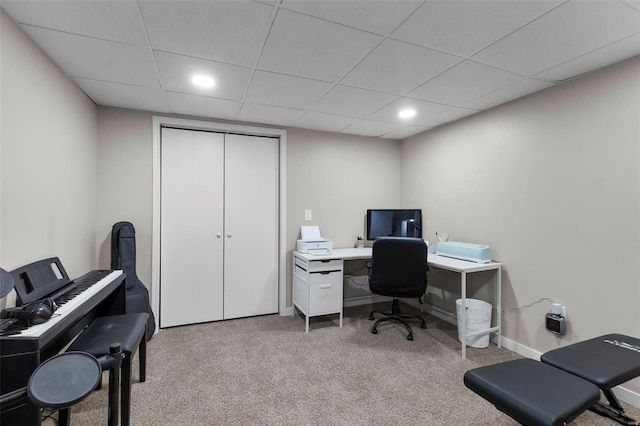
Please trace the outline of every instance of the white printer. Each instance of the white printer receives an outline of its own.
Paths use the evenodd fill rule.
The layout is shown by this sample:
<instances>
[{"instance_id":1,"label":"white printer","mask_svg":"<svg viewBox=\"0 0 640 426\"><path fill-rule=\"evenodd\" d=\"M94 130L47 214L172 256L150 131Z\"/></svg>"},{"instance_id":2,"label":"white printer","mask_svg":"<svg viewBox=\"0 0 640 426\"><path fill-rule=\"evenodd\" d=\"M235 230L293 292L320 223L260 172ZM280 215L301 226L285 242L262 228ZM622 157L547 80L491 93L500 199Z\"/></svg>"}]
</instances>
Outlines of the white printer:
<instances>
[{"instance_id":1,"label":"white printer","mask_svg":"<svg viewBox=\"0 0 640 426\"><path fill-rule=\"evenodd\" d=\"M297 251L301 253L321 255L331 253L333 244L332 241L322 238L320 231L318 226L301 226L301 239L297 240Z\"/></svg>"}]
</instances>

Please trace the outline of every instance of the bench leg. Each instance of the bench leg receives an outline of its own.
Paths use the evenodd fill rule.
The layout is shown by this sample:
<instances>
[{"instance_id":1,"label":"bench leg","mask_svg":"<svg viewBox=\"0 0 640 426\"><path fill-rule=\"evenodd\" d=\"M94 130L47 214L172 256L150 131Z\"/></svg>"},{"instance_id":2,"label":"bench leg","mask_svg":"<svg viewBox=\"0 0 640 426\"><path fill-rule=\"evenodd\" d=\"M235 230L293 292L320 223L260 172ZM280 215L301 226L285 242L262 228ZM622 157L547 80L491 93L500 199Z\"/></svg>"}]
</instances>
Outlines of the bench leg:
<instances>
[{"instance_id":1,"label":"bench leg","mask_svg":"<svg viewBox=\"0 0 640 426\"><path fill-rule=\"evenodd\" d=\"M609 405L598 402L591 407L590 410L602 416L607 417L621 424L628 426L638 426L640 423L626 415L623 408L615 395L611 389L603 390L602 391L609 402Z\"/></svg>"},{"instance_id":2,"label":"bench leg","mask_svg":"<svg viewBox=\"0 0 640 426\"><path fill-rule=\"evenodd\" d=\"M139 361L139 374L140 382L146 382L146 343L147 345L146 338L146 332L139 345L138 351Z\"/></svg>"},{"instance_id":3,"label":"bench leg","mask_svg":"<svg viewBox=\"0 0 640 426\"><path fill-rule=\"evenodd\" d=\"M109 368L109 398L108 421L108 426L118 426L119 390L120 382L120 365L114 365ZM120 347L118 344L117 348L118 354L117 356L121 356Z\"/></svg>"},{"instance_id":4,"label":"bench leg","mask_svg":"<svg viewBox=\"0 0 640 426\"><path fill-rule=\"evenodd\" d=\"M130 415L131 393L131 383L132 353L126 353L122 364L121 391L121 426L130 426Z\"/></svg>"},{"instance_id":5,"label":"bench leg","mask_svg":"<svg viewBox=\"0 0 640 426\"><path fill-rule=\"evenodd\" d=\"M58 425L61 426L70 426L70 408L65 408L60 410L59 409L58 418Z\"/></svg>"}]
</instances>

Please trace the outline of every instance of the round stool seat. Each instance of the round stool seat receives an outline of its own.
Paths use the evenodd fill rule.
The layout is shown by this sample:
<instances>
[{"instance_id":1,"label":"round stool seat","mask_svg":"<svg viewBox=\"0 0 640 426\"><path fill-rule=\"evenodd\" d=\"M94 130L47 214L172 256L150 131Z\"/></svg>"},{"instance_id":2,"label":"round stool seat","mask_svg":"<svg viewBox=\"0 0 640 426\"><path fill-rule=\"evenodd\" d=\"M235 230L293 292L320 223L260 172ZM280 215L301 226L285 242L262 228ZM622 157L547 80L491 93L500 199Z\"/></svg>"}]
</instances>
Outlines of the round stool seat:
<instances>
[{"instance_id":1,"label":"round stool seat","mask_svg":"<svg viewBox=\"0 0 640 426\"><path fill-rule=\"evenodd\" d=\"M30 399L33 403L41 408L48 408L57 409L66 408L86 398L97 386L101 379L102 369L96 358L89 354L80 352L69 352L51 357L39 366L31 376L27 386L27 392Z\"/></svg>"}]
</instances>

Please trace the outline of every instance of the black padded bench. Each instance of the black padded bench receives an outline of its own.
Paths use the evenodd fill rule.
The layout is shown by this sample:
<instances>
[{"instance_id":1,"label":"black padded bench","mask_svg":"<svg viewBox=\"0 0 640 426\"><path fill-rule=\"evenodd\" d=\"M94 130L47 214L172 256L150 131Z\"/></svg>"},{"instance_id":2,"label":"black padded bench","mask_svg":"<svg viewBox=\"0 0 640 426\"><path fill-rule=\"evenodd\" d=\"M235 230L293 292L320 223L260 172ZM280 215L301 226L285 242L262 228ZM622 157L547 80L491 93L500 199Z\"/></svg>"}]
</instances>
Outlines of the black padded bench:
<instances>
[{"instance_id":1,"label":"black padded bench","mask_svg":"<svg viewBox=\"0 0 640 426\"><path fill-rule=\"evenodd\" d=\"M464 382L467 387L493 404L500 410L522 424L529 426L546 425L566 425L588 408L625 425L640 425L637 421L627 416L611 389L640 375L640 339L620 334L609 334L549 351L541 356L541 362L529 359L520 359L470 370L465 373ZM600 391L606 396L608 404L599 403Z\"/></svg>"},{"instance_id":2,"label":"black padded bench","mask_svg":"<svg viewBox=\"0 0 640 426\"><path fill-rule=\"evenodd\" d=\"M109 353L112 342L118 342L124 355L121 366L122 377L120 381L121 389L121 426L130 426L132 367L132 359L137 349L139 353L139 382L146 382L146 337L148 313L132 313L130 314L98 317L81 333L68 350L88 353L96 357L101 357Z\"/></svg>"}]
</instances>

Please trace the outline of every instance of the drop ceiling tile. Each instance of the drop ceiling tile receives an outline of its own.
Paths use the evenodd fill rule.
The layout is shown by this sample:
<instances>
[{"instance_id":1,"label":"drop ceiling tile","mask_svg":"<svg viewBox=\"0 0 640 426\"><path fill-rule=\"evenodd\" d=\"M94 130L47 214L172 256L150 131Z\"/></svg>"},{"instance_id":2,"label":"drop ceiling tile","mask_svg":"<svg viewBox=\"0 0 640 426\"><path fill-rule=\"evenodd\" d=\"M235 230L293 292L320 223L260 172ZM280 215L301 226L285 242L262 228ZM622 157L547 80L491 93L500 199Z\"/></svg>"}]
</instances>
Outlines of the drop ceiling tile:
<instances>
[{"instance_id":1,"label":"drop ceiling tile","mask_svg":"<svg viewBox=\"0 0 640 426\"><path fill-rule=\"evenodd\" d=\"M434 103L420 100L403 97L395 101L369 116L369 120L381 121L406 125L423 126L431 126L422 123L429 117L452 108L451 106ZM409 120L398 117L398 113L405 108L412 108L416 110L416 116Z\"/></svg>"},{"instance_id":2,"label":"drop ceiling tile","mask_svg":"<svg viewBox=\"0 0 640 426\"><path fill-rule=\"evenodd\" d=\"M412 91L409 96L420 99L446 104L453 106L458 106L478 97L514 83L523 79L521 76L491 67L466 60Z\"/></svg>"},{"instance_id":3,"label":"drop ceiling tile","mask_svg":"<svg viewBox=\"0 0 640 426\"><path fill-rule=\"evenodd\" d=\"M309 111L302 116L294 125L294 127L299 127L323 131L338 132L356 121L358 119L317 112Z\"/></svg>"},{"instance_id":4,"label":"drop ceiling tile","mask_svg":"<svg viewBox=\"0 0 640 426\"><path fill-rule=\"evenodd\" d=\"M403 95L409 91L445 70L461 60L461 58L402 42L387 39L353 69L341 82L346 85L396 94Z\"/></svg>"},{"instance_id":5,"label":"drop ceiling tile","mask_svg":"<svg viewBox=\"0 0 640 426\"><path fill-rule=\"evenodd\" d=\"M151 88L121 84L81 78L76 78L73 79L78 86L98 105L140 110L169 113L167 102L162 90L159 88Z\"/></svg>"},{"instance_id":6,"label":"drop ceiling tile","mask_svg":"<svg viewBox=\"0 0 640 426\"><path fill-rule=\"evenodd\" d=\"M398 96L368 90L339 85L337 85L320 100L312 109L316 111L353 117L364 118L396 99Z\"/></svg>"},{"instance_id":7,"label":"drop ceiling tile","mask_svg":"<svg viewBox=\"0 0 640 426\"><path fill-rule=\"evenodd\" d=\"M360 120L340 131L343 133L374 137L379 137L398 129L401 125L396 124L367 120Z\"/></svg>"},{"instance_id":8,"label":"drop ceiling tile","mask_svg":"<svg viewBox=\"0 0 640 426\"><path fill-rule=\"evenodd\" d=\"M251 69L234 65L208 60L162 52L155 52L156 59L163 86L166 90L234 100L241 100L251 74ZM194 86L191 82L193 74L203 74L210 75L216 82L214 87L205 89Z\"/></svg>"},{"instance_id":9,"label":"drop ceiling tile","mask_svg":"<svg viewBox=\"0 0 640 426\"><path fill-rule=\"evenodd\" d=\"M428 1L393 33L392 37L405 41L414 43L459 55L470 55L496 41L562 3L561 1L501 1Z\"/></svg>"},{"instance_id":10,"label":"drop ceiling tile","mask_svg":"<svg viewBox=\"0 0 640 426\"><path fill-rule=\"evenodd\" d=\"M198 116L212 118L233 120L237 114L240 107L240 102L182 93L171 92L167 92L167 96L169 100L171 113L178 114Z\"/></svg>"},{"instance_id":11,"label":"drop ceiling tile","mask_svg":"<svg viewBox=\"0 0 640 426\"><path fill-rule=\"evenodd\" d=\"M246 98L248 102L263 104L296 108L309 108L325 93L331 88L331 84L326 82L270 72L260 71L259 70L254 73Z\"/></svg>"},{"instance_id":12,"label":"drop ceiling tile","mask_svg":"<svg viewBox=\"0 0 640 426\"><path fill-rule=\"evenodd\" d=\"M237 117L237 120L249 122L283 126L291 126L305 111L300 109L286 108L268 105L263 105L248 103L245 102L242 107Z\"/></svg>"},{"instance_id":13,"label":"drop ceiling tile","mask_svg":"<svg viewBox=\"0 0 640 426\"><path fill-rule=\"evenodd\" d=\"M395 130L387 133L381 136L381 137L390 139L401 140L418 134L426 131L430 129L430 127L407 126L403 126Z\"/></svg>"},{"instance_id":14,"label":"drop ceiling tile","mask_svg":"<svg viewBox=\"0 0 640 426\"><path fill-rule=\"evenodd\" d=\"M573 1L566 3L530 24L508 36L473 57L478 60L498 67L525 75L532 76L581 56L587 53L637 33L640 27L640 14L626 4L615 1Z\"/></svg>"},{"instance_id":15,"label":"drop ceiling tile","mask_svg":"<svg viewBox=\"0 0 640 426\"><path fill-rule=\"evenodd\" d=\"M151 57L146 48L67 33L23 25L22 28L37 45L68 75L72 77L80 77L148 87L160 87Z\"/></svg>"},{"instance_id":16,"label":"drop ceiling tile","mask_svg":"<svg viewBox=\"0 0 640 426\"><path fill-rule=\"evenodd\" d=\"M481 96L463 104L463 107L474 109L487 109L544 89L552 86L556 83L533 79L524 79L515 83Z\"/></svg>"},{"instance_id":17,"label":"drop ceiling tile","mask_svg":"<svg viewBox=\"0 0 640 426\"><path fill-rule=\"evenodd\" d=\"M384 35L388 34L407 18L422 2L421 0L399 1L362 0L358 1L312 1L284 0L281 7L317 17L348 26Z\"/></svg>"},{"instance_id":18,"label":"drop ceiling tile","mask_svg":"<svg viewBox=\"0 0 640 426\"><path fill-rule=\"evenodd\" d=\"M242 1L139 1L152 48L246 66L253 66L262 46L264 38L268 32L273 7L263 3Z\"/></svg>"},{"instance_id":19,"label":"drop ceiling tile","mask_svg":"<svg viewBox=\"0 0 640 426\"><path fill-rule=\"evenodd\" d=\"M640 55L640 34L637 34L614 43L604 48L596 50L558 66L545 71L536 75L539 78L561 81L577 75L597 69L635 56Z\"/></svg>"},{"instance_id":20,"label":"drop ceiling tile","mask_svg":"<svg viewBox=\"0 0 640 426\"><path fill-rule=\"evenodd\" d=\"M282 9L277 15L258 64L260 69L278 72L327 81L334 81L343 75L380 42L381 37Z\"/></svg>"},{"instance_id":21,"label":"drop ceiling tile","mask_svg":"<svg viewBox=\"0 0 640 426\"><path fill-rule=\"evenodd\" d=\"M130 1L109 2L105 1L10 1L2 0L2 7L12 18L16 23L25 24L108 40L140 46L145 46L145 41L143 31L138 18L136 2Z\"/></svg>"}]
</instances>

